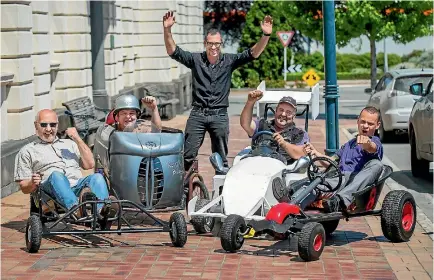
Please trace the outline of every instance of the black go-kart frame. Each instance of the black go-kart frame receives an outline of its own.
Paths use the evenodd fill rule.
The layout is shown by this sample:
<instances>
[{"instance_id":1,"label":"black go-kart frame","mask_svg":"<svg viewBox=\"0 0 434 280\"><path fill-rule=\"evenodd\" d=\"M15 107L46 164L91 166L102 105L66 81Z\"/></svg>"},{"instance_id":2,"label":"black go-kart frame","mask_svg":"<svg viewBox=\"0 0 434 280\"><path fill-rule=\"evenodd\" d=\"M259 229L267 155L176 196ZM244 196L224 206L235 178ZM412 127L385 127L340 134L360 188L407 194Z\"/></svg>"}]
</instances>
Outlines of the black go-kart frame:
<instances>
[{"instance_id":1,"label":"black go-kart frame","mask_svg":"<svg viewBox=\"0 0 434 280\"><path fill-rule=\"evenodd\" d=\"M43 237L59 235L116 234L120 235L124 233L157 232L169 232L172 244L176 247L183 247L187 240L187 225L183 214L179 212L173 212L168 223L154 216L140 205L128 200L98 200L93 193L88 193L83 200L69 210L64 207L45 191L39 187L36 191L30 195L30 216L27 221L25 238L28 252L35 253L39 251ZM153 225L148 227L135 227L126 220L125 213L134 212L144 214L153 221ZM100 202L105 205L109 204L118 203L119 207L119 211L115 217L107 219L102 218L97 210L97 206ZM82 225L86 229L55 230L54 228L61 223L67 228L72 225ZM81 208L81 213L87 213L80 218L74 213ZM118 223L116 229L111 229L111 225L114 221ZM128 228L123 227L123 222Z\"/></svg>"},{"instance_id":2,"label":"black go-kart frame","mask_svg":"<svg viewBox=\"0 0 434 280\"><path fill-rule=\"evenodd\" d=\"M392 242L405 242L410 239L414 231L416 223L416 203L412 195L404 190L398 190L390 191L385 197L380 210L374 210L386 180L392 174L393 170L390 166L384 165L382 173L376 182L364 189L353 194L353 201L346 211L327 213L323 211L312 213L306 210L314 199L313 191L321 184L327 187L329 192L334 192L339 189L343 176L336 162L324 157L319 157L312 159L308 167L308 180L296 189L287 202L283 202L271 207L264 220L255 220L245 221L240 215L229 215L225 220L222 226L221 237L221 243L224 250L228 252L235 252L241 248L246 234L257 236L265 233L280 239L290 239L294 236L298 236L298 253L302 260L309 261L319 260L325 245L325 238L333 233L338 226L340 220L370 215L381 216L381 226L384 236ZM324 181L332 174L339 176L339 183L333 188ZM331 165L322 172L313 164L318 161L326 161Z\"/></svg>"}]
</instances>

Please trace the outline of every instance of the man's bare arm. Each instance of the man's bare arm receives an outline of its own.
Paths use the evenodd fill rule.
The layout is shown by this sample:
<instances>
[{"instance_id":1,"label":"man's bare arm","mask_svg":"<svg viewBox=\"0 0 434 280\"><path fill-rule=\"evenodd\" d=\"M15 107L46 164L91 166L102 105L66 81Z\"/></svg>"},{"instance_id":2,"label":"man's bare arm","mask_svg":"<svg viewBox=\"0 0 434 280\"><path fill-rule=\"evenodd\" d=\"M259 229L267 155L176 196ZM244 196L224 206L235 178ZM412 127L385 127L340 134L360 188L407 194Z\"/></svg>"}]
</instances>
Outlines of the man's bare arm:
<instances>
[{"instance_id":1,"label":"man's bare arm","mask_svg":"<svg viewBox=\"0 0 434 280\"><path fill-rule=\"evenodd\" d=\"M240 118L240 124L241 126L246 132L249 136L252 136L255 130L255 123L252 121L253 109L255 102L253 101L247 101L242 111Z\"/></svg>"},{"instance_id":2,"label":"man's bare arm","mask_svg":"<svg viewBox=\"0 0 434 280\"><path fill-rule=\"evenodd\" d=\"M254 45L251 49L252 56L255 58L258 58L264 50L268 43L270 37L268 36L262 36L258 43Z\"/></svg>"},{"instance_id":3,"label":"man's bare arm","mask_svg":"<svg viewBox=\"0 0 434 280\"><path fill-rule=\"evenodd\" d=\"M295 145L287 142L285 143L284 143L282 147L291 158L296 160L304 156L305 156L303 146Z\"/></svg>"},{"instance_id":4,"label":"man's bare arm","mask_svg":"<svg viewBox=\"0 0 434 280\"><path fill-rule=\"evenodd\" d=\"M164 28L164 40L166 48L167 53L169 56L173 54L174 53L176 48L176 44L174 40L171 32L171 28Z\"/></svg>"},{"instance_id":5,"label":"man's bare arm","mask_svg":"<svg viewBox=\"0 0 434 280\"><path fill-rule=\"evenodd\" d=\"M151 122L161 131L162 129L162 124L160 115L157 107L153 109L152 112Z\"/></svg>"}]
</instances>

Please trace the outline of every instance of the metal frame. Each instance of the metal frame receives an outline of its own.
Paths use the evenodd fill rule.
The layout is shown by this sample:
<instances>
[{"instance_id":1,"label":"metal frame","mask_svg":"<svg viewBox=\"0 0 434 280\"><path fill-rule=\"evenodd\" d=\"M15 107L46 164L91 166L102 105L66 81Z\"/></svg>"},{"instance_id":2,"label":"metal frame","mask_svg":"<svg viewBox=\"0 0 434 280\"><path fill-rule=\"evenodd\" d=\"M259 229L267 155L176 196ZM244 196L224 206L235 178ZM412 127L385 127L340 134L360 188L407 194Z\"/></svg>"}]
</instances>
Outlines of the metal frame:
<instances>
[{"instance_id":1,"label":"metal frame","mask_svg":"<svg viewBox=\"0 0 434 280\"><path fill-rule=\"evenodd\" d=\"M169 223L158 219L143 207L134 202L127 200L117 200L113 201L108 199L104 200L86 201L78 204L68 211L46 192L39 187L37 193L31 196L31 202L30 215L38 214L41 221L44 224L48 222L54 222L51 226L44 225L42 233L42 237L46 236L72 234L110 234L115 233L119 234L126 233L149 232L169 232L170 230ZM117 221L117 230L103 230L97 229L98 218L97 209L97 203L111 204L114 203L119 203L119 211L117 217L106 220L109 221ZM136 212L145 214L153 220L159 227L152 226L154 227L141 228L133 227L124 217L124 212ZM67 226L73 224L91 224L90 229L82 230L58 231L49 231L61 222ZM92 215L87 217L79 218L75 216L74 212L86 205L91 205L92 209ZM57 207L63 210L66 213L61 217L57 211L48 204L49 199L53 201ZM49 207L49 211L53 216L48 215L43 213L42 206L43 204ZM35 211L36 204L34 203L35 195L37 196L39 208L37 214ZM128 227L128 229L122 229L122 220ZM131 205L135 208L122 207L125 205ZM48 199L44 199L45 195Z\"/></svg>"}]
</instances>

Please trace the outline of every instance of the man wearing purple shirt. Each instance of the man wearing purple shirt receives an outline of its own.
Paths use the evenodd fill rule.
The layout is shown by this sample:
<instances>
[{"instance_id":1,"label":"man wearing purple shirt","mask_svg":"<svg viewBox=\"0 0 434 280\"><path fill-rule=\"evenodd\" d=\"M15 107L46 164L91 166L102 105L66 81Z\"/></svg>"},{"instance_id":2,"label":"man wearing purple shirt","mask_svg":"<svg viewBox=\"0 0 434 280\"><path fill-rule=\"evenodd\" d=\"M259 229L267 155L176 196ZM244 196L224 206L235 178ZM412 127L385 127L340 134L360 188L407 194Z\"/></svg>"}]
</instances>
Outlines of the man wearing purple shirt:
<instances>
[{"instance_id":1,"label":"man wearing purple shirt","mask_svg":"<svg viewBox=\"0 0 434 280\"><path fill-rule=\"evenodd\" d=\"M294 161L305 155L304 153L303 144L310 141L307 133L303 130L296 127L294 123L294 119L297 109L297 104L295 99L289 96L283 97L279 102L276 108L275 116L273 120L269 121L263 119L257 120L252 120L253 109L255 102L262 98L263 92L259 90L255 90L248 94L248 99L242 112L240 118L240 123L243 129L245 130L249 137L252 137L256 132L265 130L272 132L275 142L268 139L270 145L272 146L276 141L279 147L278 153L284 157L283 161L286 161L286 164L290 164ZM267 141L267 135L263 135L261 141Z\"/></svg>"},{"instance_id":2,"label":"man wearing purple shirt","mask_svg":"<svg viewBox=\"0 0 434 280\"><path fill-rule=\"evenodd\" d=\"M305 152L313 157L326 157L339 162L339 167L344 176L340 189L329 199L323 202L324 209L328 212L345 211L352 201L354 193L363 189L376 181L379 177L382 171L383 165L381 161L383 157L383 148L379 138L373 135L380 125L380 115L378 110L372 107L365 107L361 112L357 121L358 127L358 133L357 137L350 140L342 146L334 156L330 157L322 154L315 149L311 143L307 143L304 147ZM331 186L336 186L338 178L327 179ZM323 162L321 164L326 167L330 164Z\"/></svg>"}]
</instances>

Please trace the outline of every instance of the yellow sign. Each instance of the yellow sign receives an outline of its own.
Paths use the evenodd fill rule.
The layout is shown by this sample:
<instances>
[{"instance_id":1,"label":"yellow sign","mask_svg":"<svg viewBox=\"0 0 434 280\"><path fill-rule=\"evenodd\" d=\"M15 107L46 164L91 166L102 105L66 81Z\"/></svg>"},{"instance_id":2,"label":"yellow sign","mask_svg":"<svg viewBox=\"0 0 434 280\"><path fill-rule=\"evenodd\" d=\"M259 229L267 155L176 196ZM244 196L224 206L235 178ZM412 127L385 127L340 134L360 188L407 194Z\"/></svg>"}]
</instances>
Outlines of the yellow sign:
<instances>
[{"instance_id":1,"label":"yellow sign","mask_svg":"<svg viewBox=\"0 0 434 280\"><path fill-rule=\"evenodd\" d=\"M320 76L312 69L311 69L305 73L302 77L302 79L306 82L308 86L312 87L320 81Z\"/></svg>"}]
</instances>

